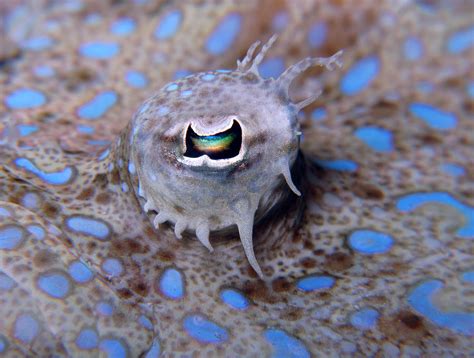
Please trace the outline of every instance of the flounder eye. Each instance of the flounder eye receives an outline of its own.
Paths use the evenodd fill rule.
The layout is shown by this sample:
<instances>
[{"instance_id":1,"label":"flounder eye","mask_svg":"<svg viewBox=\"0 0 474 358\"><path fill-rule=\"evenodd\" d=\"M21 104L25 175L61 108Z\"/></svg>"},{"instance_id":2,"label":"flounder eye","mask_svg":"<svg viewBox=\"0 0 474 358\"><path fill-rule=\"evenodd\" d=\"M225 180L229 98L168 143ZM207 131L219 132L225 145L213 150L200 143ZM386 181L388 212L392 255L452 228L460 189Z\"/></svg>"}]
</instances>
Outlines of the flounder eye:
<instances>
[{"instance_id":1,"label":"flounder eye","mask_svg":"<svg viewBox=\"0 0 474 358\"><path fill-rule=\"evenodd\" d=\"M205 155L214 160L223 159L229 159L235 157L239 154L242 142L242 129L237 121L233 121L232 127L227 130L210 135L200 136L189 126L186 133L186 151L183 155L190 158L196 158Z\"/></svg>"}]
</instances>

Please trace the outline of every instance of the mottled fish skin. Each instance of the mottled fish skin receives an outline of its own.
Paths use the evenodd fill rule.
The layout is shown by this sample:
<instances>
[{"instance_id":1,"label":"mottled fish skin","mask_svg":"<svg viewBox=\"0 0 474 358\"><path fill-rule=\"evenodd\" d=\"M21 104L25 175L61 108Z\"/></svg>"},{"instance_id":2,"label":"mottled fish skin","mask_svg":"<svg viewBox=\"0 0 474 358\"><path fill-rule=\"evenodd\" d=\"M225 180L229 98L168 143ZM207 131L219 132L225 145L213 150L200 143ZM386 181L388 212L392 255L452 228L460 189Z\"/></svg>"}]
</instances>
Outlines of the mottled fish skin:
<instances>
[{"instance_id":1,"label":"mottled fish skin","mask_svg":"<svg viewBox=\"0 0 474 358\"><path fill-rule=\"evenodd\" d=\"M474 350L473 261L474 218L474 102L472 2L464 1L219 1L137 1L132 2L74 1L52 3L12 1L1 3L5 44L0 50L0 320L0 356L107 356L111 357L200 356L298 357L321 356L467 356ZM173 222L153 227L154 212L146 213L130 148L134 114L146 108L147 99L166 90L194 104L192 94L181 88L188 74L202 72L192 77L224 92L226 86L210 75L229 76L223 69L233 70L255 40L266 41L276 32L279 36L259 67L261 76L277 78L286 68L307 57L326 57L344 49L343 68L332 72L316 66L307 71L292 85L291 99L295 104L322 91L321 96L297 115L301 133L301 153L292 168L292 178L303 195L297 198L284 186L282 204L253 227L254 250L263 279L251 268L236 231L210 233L213 254L197 240L193 231L183 233L183 240L176 240ZM216 95L202 93L198 102L206 109ZM180 112L177 100L172 111Z\"/></svg>"}]
</instances>

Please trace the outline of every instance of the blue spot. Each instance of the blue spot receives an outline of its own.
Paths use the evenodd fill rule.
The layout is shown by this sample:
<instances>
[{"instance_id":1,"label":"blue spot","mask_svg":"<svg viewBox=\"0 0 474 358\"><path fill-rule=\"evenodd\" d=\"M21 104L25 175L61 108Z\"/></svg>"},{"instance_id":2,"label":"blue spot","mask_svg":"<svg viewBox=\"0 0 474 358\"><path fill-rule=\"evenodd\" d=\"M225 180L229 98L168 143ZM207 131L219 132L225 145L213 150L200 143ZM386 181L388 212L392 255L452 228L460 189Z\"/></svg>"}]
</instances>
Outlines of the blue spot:
<instances>
[{"instance_id":1,"label":"blue spot","mask_svg":"<svg viewBox=\"0 0 474 358\"><path fill-rule=\"evenodd\" d=\"M98 158L101 161L107 158L110 153L110 149L107 149L103 152L102 152Z\"/></svg>"},{"instance_id":2,"label":"blue spot","mask_svg":"<svg viewBox=\"0 0 474 358\"><path fill-rule=\"evenodd\" d=\"M23 136L27 136L38 131L39 129L37 125L31 125L21 124L16 126L19 132L20 136L25 137Z\"/></svg>"},{"instance_id":3,"label":"blue spot","mask_svg":"<svg viewBox=\"0 0 474 358\"><path fill-rule=\"evenodd\" d=\"M139 323L145 328L149 330L153 330L153 325L149 318L143 315L142 314L139 318Z\"/></svg>"},{"instance_id":4,"label":"blue spot","mask_svg":"<svg viewBox=\"0 0 474 358\"><path fill-rule=\"evenodd\" d=\"M126 74L126 80L129 85L136 88L142 88L147 86L148 84L148 80L146 76L141 72L137 71L128 71Z\"/></svg>"},{"instance_id":5,"label":"blue spot","mask_svg":"<svg viewBox=\"0 0 474 358\"><path fill-rule=\"evenodd\" d=\"M127 353L127 349L125 345L120 340L116 339L105 339L100 342L99 348L106 353L108 358L126 358L128 354Z\"/></svg>"},{"instance_id":6,"label":"blue spot","mask_svg":"<svg viewBox=\"0 0 474 358\"><path fill-rule=\"evenodd\" d=\"M84 44L80 46L79 51L81 55L89 58L96 59L109 59L113 57L119 53L120 49L119 45L115 43L109 42L90 42Z\"/></svg>"},{"instance_id":7,"label":"blue spot","mask_svg":"<svg viewBox=\"0 0 474 358\"><path fill-rule=\"evenodd\" d=\"M25 40L21 43L22 48L25 49L33 51L41 51L50 47L54 44L54 42L51 38L44 36L39 36L41 37L36 37Z\"/></svg>"},{"instance_id":8,"label":"blue spot","mask_svg":"<svg viewBox=\"0 0 474 358\"><path fill-rule=\"evenodd\" d=\"M465 220L464 225L457 230L456 234L463 238L474 238L474 209L462 203L449 194L444 192L432 192L430 193L416 193L407 195L399 199L396 205L398 209L403 212L410 212L426 204L433 203L448 205L456 209L465 216Z\"/></svg>"},{"instance_id":9,"label":"blue spot","mask_svg":"<svg viewBox=\"0 0 474 358\"><path fill-rule=\"evenodd\" d=\"M370 255L375 254L379 254L387 252L392 246L394 240L388 235L380 232L369 230L356 230L349 235L348 242L350 247L360 253Z\"/></svg>"},{"instance_id":10,"label":"blue spot","mask_svg":"<svg viewBox=\"0 0 474 358\"><path fill-rule=\"evenodd\" d=\"M157 358L159 357L161 352L161 348L160 343L158 338L155 338L153 341L152 345L148 352L146 354L144 358Z\"/></svg>"},{"instance_id":11,"label":"blue spot","mask_svg":"<svg viewBox=\"0 0 474 358\"><path fill-rule=\"evenodd\" d=\"M23 230L19 227L15 226L5 226L0 229L0 250L12 250L16 248L23 242L24 238L24 234Z\"/></svg>"},{"instance_id":12,"label":"blue spot","mask_svg":"<svg viewBox=\"0 0 474 358\"><path fill-rule=\"evenodd\" d=\"M316 164L326 169L347 172L353 172L357 170L358 166L354 161L340 159L342 160L315 160Z\"/></svg>"},{"instance_id":13,"label":"blue spot","mask_svg":"<svg viewBox=\"0 0 474 358\"><path fill-rule=\"evenodd\" d=\"M154 34L157 39L167 39L173 36L177 31L182 21L182 14L180 10L174 10L163 16L160 23L155 30Z\"/></svg>"},{"instance_id":14,"label":"blue spot","mask_svg":"<svg viewBox=\"0 0 474 358\"><path fill-rule=\"evenodd\" d=\"M110 316L113 314L114 308L110 303L101 301L103 302L99 302L96 306L96 311L101 315L106 316Z\"/></svg>"},{"instance_id":15,"label":"blue spot","mask_svg":"<svg viewBox=\"0 0 474 358\"><path fill-rule=\"evenodd\" d=\"M221 343L228 340L228 335L227 330L219 326L213 322L208 320L204 317L200 315L192 315L184 318L184 327L188 334L195 339L201 342L206 343L211 343L216 344Z\"/></svg>"},{"instance_id":16,"label":"blue spot","mask_svg":"<svg viewBox=\"0 0 474 358\"><path fill-rule=\"evenodd\" d=\"M467 91L468 95L470 98L474 98L474 81L470 82L469 82L467 86Z\"/></svg>"},{"instance_id":17,"label":"blue spot","mask_svg":"<svg viewBox=\"0 0 474 358\"><path fill-rule=\"evenodd\" d=\"M114 34L116 35L123 36L127 35L131 33L135 30L136 26L136 21L130 18L122 18L117 20L111 25L111 27L110 31Z\"/></svg>"},{"instance_id":18,"label":"blue spot","mask_svg":"<svg viewBox=\"0 0 474 358\"><path fill-rule=\"evenodd\" d=\"M451 113L443 111L431 105L422 103L413 103L408 107L411 114L418 118L422 120L429 126L434 129L441 130L447 130L456 127L457 121L456 116Z\"/></svg>"},{"instance_id":19,"label":"blue spot","mask_svg":"<svg viewBox=\"0 0 474 358\"><path fill-rule=\"evenodd\" d=\"M9 277L9 276L4 273L0 271L0 291L8 291L15 287L16 285L15 281Z\"/></svg>"},{"instance_id":20,"label":"blue spot","mask_svg":"<svg viewBox=\"0 0 474 358\"><path fill-rule=\"evenodd\" d=\"M21 200L21 204L29 209L34 209L38 208L38 194L34 193L26 193Z\"/></svg>"},{"instance_id":21,"label":"blue spot","mask_svg":"<svg viewBox=\"0 0 474 358\"><path fill-rule=\"evenodd\" d=\"M0 335L0 353L4 353L6 350L8 346L8 342L4 336Z\"/></svg>"},{"instance_id":22,"label":"blue spot","mask_svg":"<svg viewBox=\"0 0 474 358\"><path fill-rule=\"evenodd\" d=\"M93 134L95 132L95 128L90 126L82 125L78 125L77 128L78 132L85 134Z\"/></svg>"},{"instance_id":23,"label":"blue spot","mask_svg":"<svg viewBox=\"0 0 474 358\"><path fill-rule=\"evenodd\" d=\"M94 276L93 272L89 269L90 268L80 261L73 261L69 266L69 267L68 271L71 276L76 282L83 283L90 281L93 277Z\"/></svg>"},{"instance_id":24,"label":"blue spot","mask_svg":"<svg viewBox=\"0 0 474 358\"><path fill-rule=\"evenodd\" d=\"M30 209L33 209L38 207L38 202L39 198L37 194L28 192L23 197L21 201L22 205Z\"/></svg>"},{"instance_id":25,"label":"blue spot","mask_svg":"<svg viewBox=\"0 0 474 358\"><path fill-rule=\"evenodd\" d=\"M420 59L423 55L423 46L421 42L418 38L414 37L408 37L405 41L403 45L403 49L405 58L410 61L414 61Z\"/></svg>"},{"instance_id":26,"label":"blue spot","mask_svg":"<svg viewBox=\"0 0 474 358\"><path fill-rule=\"evenodd\" d=\"M355 63L343 77L340 83L340 89L342 93L349 96L354 95L358 93L364 89L372 82L379 72L380 68L380 62L378 57L374 56L369 56L362 59Z\"/></svg>"},{"instance_id":27,"label":"blue spot","mask_svg":"<svg viewBox=\"0 0 474 358\"><path fill-rule=\"evenodd\" d=\"M357 138L363 141L368 146L373 150L379 152L389 152L393 150L392 136L391 132L385 129L377 127L362 127L356 130L354 134Z\"/></svg>"},{"instance_id":28,"label":"blue spot","mask_svg":"<svg viewBox=\"0 0 474 358\"><path fill-rule=\"evenodd\" d=\"M204 81L211 81L215 79L215 75L213 74L206 74L204 75L200 78Z\"/></svg>"},{"instance_id":29,"label":"blue spot","mask_svg":"<svg viewBox=\"0 0 474 358\"><path fill-rule=\"evenodd\" d=\"M362 330L366 330L374 327L379 317L379 313L375 309L371 308L364 308L352 314L350 318L350 321L353 326Z\"/></svg>"},{"instance_id":30,"label":"blue spot","mask_svg":"<svg viewBox=\"0 0 474 358\"><path fill-rule=\"evenodd\" d=\"M43 228L41 226L37 225L28 225L27 228L28 232L32 234L36 240L43 240L45 237L45 232Z\"/></svg>"},{"instance_id":31,"label":"blue spot","mask_svg":"<svg viewBox=\"0 0 474 358\"><path fill-rule=\"evenodd\" d=\"M39 332L40 326L37 320L28 314L24 314L19 316L15 322L14 331L14 337L24 343L31 343L35 339Z\"/></svg>"},{"instance_id":32,"label":"blue spot","mask_svg":"<svg viewBox=\"0 0 474 358\"><path fill-rule=\"evenodd\" d=\"M274 57L276 58L270 58L262 62L259 67L259 71L260 75L264 78L271 78L269 77L277 78L281 75L280 74L284 72L285 68L285 64L283 59L278 57Z\"/></svg>"},{"instance_id":33,"label":"blue spot","mask_svg":"<svg viewBox=\"0 0 474 358\"><path fill-rule=\"evenodd\" d=\"M448 39L447 44L447 50L452 54L459 54L463 52L474 45L474 26L471 27L452 34Z\"/></svg>"},{"instance_id":34,"label":"blue spot","mask_svg":"<svg viewBox=\"0 0 474 358\"><path fill-rule=\"evenodd\" d=\"M272 28L275 32L279 32L285 28L287 26L289 18L288 13L285 11L280 11L273 17L272 22Z\"/></svg>"},{"instance_id":35,"label":"blue spot","mask_svg":"<svg viewBox=\"0 0 474 358\"><path fill-rule=\"evenodd\" d=\"M271 328L265 331L264 334L265 339L270 343L273 349L273 354L270 356L273 358L309 358L310 354L307 349L301 341L289 335L284 331L279 329Z\"/></svg>"},{"instance_id":36,"label":"blue spot","mask_svg":"<svg viewBox=\"0 0 474 358\"><path fill-rule=\"evenodd\" d=\"M24 88L16 90L8 95L5 100L7 106L12 109L30 109L40 107L46 103L46 99L45 95L41 92L36 90Z\"/></svg>"},{"instance_id":37,"label":"blue spot","mask_svg":"<svg viewBox=\"0 0 474 358\"><path fill-rule=\"evenodd\" d=\"M469 271L461 274L461 280L466 282L473 283L474 283L474 271ZM1 284L0 286L1 288Z\"/></svg>"},{"instance_id":38,"label":"blue spot","mask_svg":"<svg viewBox=\"0 0 474 358\"><path fill-rule=\"evenodd\" d=\"M298 289L307 292L312 292L310 291L325 289L330 288L334 285L335 281L334 277L329 276L319 275L311 275L298 280L296 285Z\"/></svg>"},{"instance_id":39,"label":"blue spot","mask_svg":"<svg viewBox=\"0 0 474 358\"><path fill-rule=\"evenodd\" d=\"M109 258L104 261L102 265L102 269L109 275L112 277L116 277L120 276L123 272L123 266L121 262L117 259L113 258Z\"/></svg>"},{"instance_id":40,"label":"blue spot","mask_svg":"<svg viewBox=\"0 0 474 358\"><path fill-rule=\"evenodd\" d=\"M326 39L327 33L327 27L325 23L321 22L317 22L310 27L308 34L308 43L310 48L320 48L324 43Z\"/></svg>"},{"instance_id":41,"label":"blue spot","mask_svg":"<svg viewBox=\"0 0 474 358\"><path fill-rule=\"evenodd\" d=\"M90 140L87 142L89 145L100 146L104 147L110 145L111 142L107 140Z\"/></svg>"},{"instance_id":42,"label":"blue spot","mask_svg":"<svg viewBox=\"0 0 474 358\"><path fill-rule=\"evenodd\" d=\"M465 168L460 165L452 163L445 163L440 166L443 171L448 174L455 177L463 176L465 173Z\"/></svg>"},{"instance_id":43,"label":"blue spot","mask_svg":"<svg viewBox=\"0 0 474 358\"><path fill-rule=\"evenodd\" d=\"M319 107L321 108L316 108L316 109L312 111L311 116L312 119L316 121L324 119L327 115L327 111L325 108Z\"/></svg>"},{"instance_id":44,"label":"blue spot","mask_svg":"<svg viewBox=\"0 0 474 358\"><path fill-rule=\"evenodd\" d=\"M98 334L92 329L83 329L79 334L76 339L75 343L78 348L84 350L88 350L96 348L98 346L99 340Z\"/></svg>"},{"instance_id":45,"label":"blue spot","mask_svg":"<svg viewBox=\"0 0 474 358\"><path fill-rule=\"evenodd\" d=\"M100 117L106 113L116 102L118 98L117 94L113 91L106 91L97 95L91 100L87 103L82 106L78 109L78 115L82 118L94 120Z\"/></svg>"},{"instance_id":46,"label":"blue spot","mask_svg":"<svg viewBox=\"0 0 474 358\"><path fill-rule=\"evenodd\" d=\"M72 230L84 234L93 236L98 239L103 240L109 236L110 232L109 228L105 222L95 219L82 216L72 216L66 220L66 225Z\"/></svg>"},{"instance_id":47,"label":"blue spot","mask_svg":"<svg viewBox=\"0 0 474 358\"><path fill-rule=\"evenodd\" d=\"M0 216L6 217L11 216L10 212L6 209L2 207L0 207Z\"/></svg>"},{"instance_id":48,"label":"blue spot","mask_svg":"<svg viewBox=\"0 0 474 358\"><path fill-rule=\"evenodd\" d=\"M245 296L241 293L233 289L225 289L221 291L220 296L223 302L224 302L231 307L240 310L244 310L248 307L249 303L249 302Z\"/></svg>"},{"instance_id":49,"label":"blue spot","mask_svg":"<svg viewBox=\"0 0 474 358\"><path fill-rule=\"evenodd\" d=\"M192 94L192 90L185 90L181 92L181 97L185 98L191 96Z\"/></svg>"},{"instance_id":50,"label":"blue spot","mask_svg":"<svg viewBox=\"0 0 474 358\"><path fill-rule=\"evenodd\" d=\"M52 68L48 66L42 65L44 66L38 66L34 68L34 72L36 76L45 78L47 77L51 77L55 75L55 70Z\"/></svg>"},{"instance_id":51,"label":"blue spot","mask_svg":"<svg viewBox=\"0 0 474 358\"><path fill-rule=\"evenodd\" d=\"M73 177L74 173L72 167L67 167L61 171L53 172L43 172L32 163L29 159L25 158L17 158L14 162L17 167L24 169L35 175L41 179L49 184L56 185L63 185L69 183Z\"/></svg>"},{"instance_id":52,"label":"blue spot","mask_svg":"<svg viewBox=\"0 0 474 358\"><path fill-rule=\"evenodd\" d=\"M178 299L183 297L184 291L184 287L182 275L177 269L169 268L165 270L160 279L160 289L163 294L170 298L174 299Z\"/></svg>"},{"instance_id":53,"label":"blue spot","mask_svg":"<svg viewBox=\"0 0 474 358\"><path fill-rule=\"evenodd\" d=\"M433 304L432 299L436 292L442 288L443 284L440 280L430 280L421 283L413 289L408 298L408 302L414 310L426 317L441 327L447 328L461 334L470 335L474 335L474 313L464 312L445 312L441 311Z\"/></svg>"},{"instance_id":54,"label":"blue spot","mask_svg":"<svg viewBox=\"0 0 474 358\"><path fill-rule=\"evenodd\" d=\"M177 90L179 86L175 83L172 83L168 85L165 89L166 91L171 92Z\"/></svg>"},{"instance_id":55,"label":"blue spot","mask_svg":"<svg viewBox=\"0 0 474 358\"><path fill-rule=\"evenodd\" d=\"M193 73L189 70L181 69L174 72L173 78L174 80L178 79L183 78Z\"/></svg>"},{"instance_id":56,"label":"blue spot","mask_svg":"<svg viewBox=\"0 0 474 358\"><path fill-rule=\"evenodd\" d=\"M165 106L160 106L157 111L157 114L160 116L164 116L170 113L170 111L169 107Z\"/></svg>"},{"instance_id":57,"label":"blue spot","mask_svg":"<svg viewBox=\"0 0 474 358\"><path fill-rule=\"evenodd\" d=\"M208 52L213 55L220 55L227 51L230 48L237 37L240 31L241 23L241 16L235 13L226 16L217 26L209 37L206 42L205 47Z\"/></svg>"},{"instance_id":58,"label":"blue spot","mask_svg":"<svg viewBox=\"0 0 474 358\"><path fill-rule=\"evenodd\" d=\"M40 276L37 281L38 286L42 291L55 298L64 298L70 291L70 285L69 281L65 275L61 273L47 273Z\"/></svg>"},{"instance_id":59,"label":"blue spot","mask_svg":"<svg viewBox=\"0 0 474 358\"><path fill-rule=\"evenodd\" d=\"M133 175L134 174L136 173L136 168L133 162L131 160L128 165L128 172Z\"/></svg>"}]
</instances>

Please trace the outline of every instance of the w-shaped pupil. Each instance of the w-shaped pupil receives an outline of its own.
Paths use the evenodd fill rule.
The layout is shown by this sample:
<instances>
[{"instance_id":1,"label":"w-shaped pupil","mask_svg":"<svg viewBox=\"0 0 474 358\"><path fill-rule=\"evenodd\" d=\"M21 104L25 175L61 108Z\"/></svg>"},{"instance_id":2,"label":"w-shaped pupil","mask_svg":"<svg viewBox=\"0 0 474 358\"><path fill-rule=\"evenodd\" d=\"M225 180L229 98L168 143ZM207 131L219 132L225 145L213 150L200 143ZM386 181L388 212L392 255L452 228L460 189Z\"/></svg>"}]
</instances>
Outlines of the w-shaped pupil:
<instances>
[{"instance_id":1,"label":"w-shaped pupil","mask_svg":"<svg viewBox=\"0 0 474 358\"><path fill-rule=\"evenodd\" d=\"M237 121L233 121L233 124L231 128L222 132L207 136L200 136L194 132L194 130L189 125L186 135L186 151L183 156L195 158L205 155L214 160L223 159L229 159L235 157L239 154L242 142L242 131L240 126Z\"/></svg>"}]
</instances>

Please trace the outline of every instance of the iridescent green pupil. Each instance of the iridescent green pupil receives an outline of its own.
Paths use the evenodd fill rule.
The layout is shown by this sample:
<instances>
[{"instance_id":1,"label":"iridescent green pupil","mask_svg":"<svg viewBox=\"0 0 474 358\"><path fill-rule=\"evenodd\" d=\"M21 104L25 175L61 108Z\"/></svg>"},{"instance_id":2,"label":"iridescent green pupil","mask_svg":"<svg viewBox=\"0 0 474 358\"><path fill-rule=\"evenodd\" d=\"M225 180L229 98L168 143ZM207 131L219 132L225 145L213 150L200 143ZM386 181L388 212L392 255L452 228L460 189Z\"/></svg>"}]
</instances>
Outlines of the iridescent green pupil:
<instances>
[{"instance_id":1,"label":"iridescent green pupil","mask_svg":"<svg viewBox=\"0 0 474 358\"><path fill-rule=\"evenodd\" d=\"M199 136L191 138L192 142L196 149L205 152L215 152L222 151L228 149L236 137L235 133L224 132L215 135L207 136Z\"/></svg>"}]
</instances>

